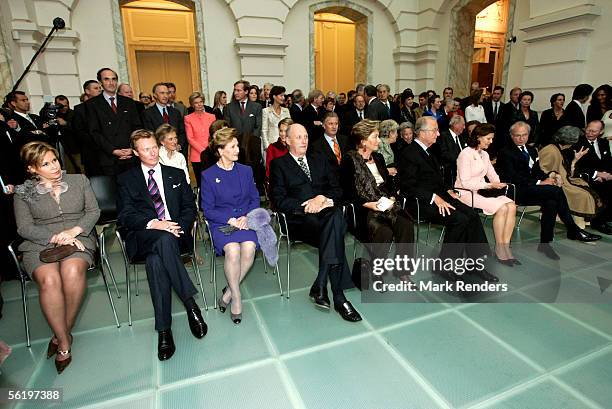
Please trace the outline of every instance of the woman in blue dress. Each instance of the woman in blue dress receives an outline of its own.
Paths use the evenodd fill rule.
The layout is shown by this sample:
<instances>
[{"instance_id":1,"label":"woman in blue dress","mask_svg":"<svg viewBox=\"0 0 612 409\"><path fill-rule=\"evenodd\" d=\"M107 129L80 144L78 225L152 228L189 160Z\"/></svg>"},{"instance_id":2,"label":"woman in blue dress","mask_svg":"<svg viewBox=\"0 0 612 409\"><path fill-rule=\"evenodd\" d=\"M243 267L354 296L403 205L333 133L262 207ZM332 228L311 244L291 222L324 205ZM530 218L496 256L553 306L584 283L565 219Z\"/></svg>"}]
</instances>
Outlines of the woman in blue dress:
<instances>
[{"instance_id":1,"label":"woman in blue dress","mask_svg":"<svg viewBox=\"0 0 612 409\"><path fill-rule=\"evenodd\" d=\"M212 150L218 159L217 163L202 173L201 196L202 209L210 225L212 237L217 255L225 254L224 269L228 285L223 291L218 301L220 311L224 312L231 302L230 317L235 324L240 324L242 317L242 309L240 284L253 264L256 249L258 245L256 233L247 227L247 213L260 206L259 194L255 184L251 167L237 163L239 151L236 129L230 128L223 128L214 133L212 141Z\"/></svg>"}]
</instances>

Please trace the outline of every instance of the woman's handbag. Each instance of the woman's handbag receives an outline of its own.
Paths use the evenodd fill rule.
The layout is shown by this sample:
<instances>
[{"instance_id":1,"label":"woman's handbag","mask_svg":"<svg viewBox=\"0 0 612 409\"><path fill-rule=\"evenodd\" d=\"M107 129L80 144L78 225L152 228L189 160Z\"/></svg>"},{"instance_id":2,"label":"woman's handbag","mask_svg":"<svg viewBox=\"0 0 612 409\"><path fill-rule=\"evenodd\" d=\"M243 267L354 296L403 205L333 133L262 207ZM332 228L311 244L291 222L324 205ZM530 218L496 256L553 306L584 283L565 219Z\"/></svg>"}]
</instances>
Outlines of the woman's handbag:
<instances>
[{"instance_id":1,"label":"woman's handbag","mask_svg":"<svg viewBox=\"0 0 612 409\"><path fill-rule=\"evenodd\" d=\"M40 261L47 263L51 263L60 261L78 251L77 247L73 245L59 245L52 248L46 249L40 252L39 257Z\"/></svg>"}]
</instances>

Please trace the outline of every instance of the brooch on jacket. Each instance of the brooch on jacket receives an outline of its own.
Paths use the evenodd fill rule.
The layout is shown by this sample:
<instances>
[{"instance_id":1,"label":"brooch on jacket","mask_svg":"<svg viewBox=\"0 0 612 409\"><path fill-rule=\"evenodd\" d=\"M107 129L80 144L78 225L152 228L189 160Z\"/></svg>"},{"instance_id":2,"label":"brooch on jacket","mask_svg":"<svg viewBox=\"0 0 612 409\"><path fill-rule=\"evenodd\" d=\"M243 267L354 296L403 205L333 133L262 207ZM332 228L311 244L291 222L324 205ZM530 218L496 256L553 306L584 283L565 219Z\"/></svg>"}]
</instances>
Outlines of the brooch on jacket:
<instances>
[{"instance_id":1,"label":"brooch on jacket","mask_svg":"<svg viewBox=\"0 0 612 409\"><path fill-rule=\"evenodd\" d=\"M31 203L38 199L39 194L36 189L36 183L32 180L26 180L23 184L15 186L14 190L16 195L26 202Z\"/></svg>"}]
</instances>

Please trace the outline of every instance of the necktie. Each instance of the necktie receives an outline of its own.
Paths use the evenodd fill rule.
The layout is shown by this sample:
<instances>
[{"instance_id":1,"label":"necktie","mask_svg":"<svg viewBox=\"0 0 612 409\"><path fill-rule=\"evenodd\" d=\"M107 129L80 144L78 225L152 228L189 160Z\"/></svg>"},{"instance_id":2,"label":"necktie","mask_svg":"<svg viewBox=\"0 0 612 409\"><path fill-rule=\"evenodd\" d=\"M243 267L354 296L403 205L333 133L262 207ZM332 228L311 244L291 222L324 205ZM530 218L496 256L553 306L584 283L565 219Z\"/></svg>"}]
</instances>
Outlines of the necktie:
<instances>
[{"instance_id":1,"label":"necktie","mask_svg":"<svg viewBox=\"0 0 612 409\"><path fill-rule=\"evenodd\" d=\"M593 150L599 159L601 159L601 153L599 149L598 144L594 143L597 141L590 141L591 146L592 144Z\"/></svg>"},{"instance_id":2,"label":"necktie","mask_svg":"<svg viewBox=\"0 0 612 409\"><path fill-rule=\"evenodd\" d=\"M158 185L153 177L154 169L151 169L148 171L149 175L147 186L148 184L148 190L155 207L156 212L159 220L165 220L165 207L159 191Z\"/></svg>"},{"instance_id":3,"label":"necktie","mask_svg":"<svg viewBox=\"0 0 612 409\"><path fill-rule=\"evenodd\" d=\"M332 138L333 144L333 148L336 158L339 165L341 161L341 153L339 145L336 138Z\"/></svg>"},{"instance_id":4,"label":"necktie","mask_svg":"<svg viewBox=\"0 0 612 409\"><path fill-rule=\"evenodd\" d=\"M115 101L115 97L109 97L109 99L111 103L111 108L114 113L117 113L117 107L114 101Z\"/></svg>"},{"instance_id":5,"label":"necktie","mask_svg":"<svg viewBox=\"0 0 612 409\"><path fill-rule=\"evenodd\" d=\"M494 107L493 116L494 120L497 116L498 112L498 102L494 102Z\"/></svg>"},{"instance_id":6,"label":"necktie","mask_svg":"<svg viewBox=\"0 0 612 409\"><path fill-rule=\"evenodd\" d=\"M245 101L241 101L241 114L244 114L245 112Z\"/></svg>"},{"instance_id":7,"label":"necktie","mask_svg":"<svg viewBox=\"0 0 612 409\"><path fill-rule=\"evenodd\" d=\"M522 146L520 147L523 157L529 162L530 160L530 156L528 152L525 147L526 146Z\"/></svg>"},{"instance_id":8,"label":"necktie","mask_svg":"<svg viewBox=\"0 0 612 409\"><path fill-rule=\"evenodd\" d=\"M311 175L309 169L306 164L304 160L304 157L300 157L299 156L298 161L300 167L306 175L310 182L311 180L312 182Z\"/></svg>"},{"instance_id":9,"label":"necktie","mask_svg":"<svg viewBox=\"0 0 612 409\"><path fill-rule=\"evenodd\" d=\"M38 128L36 124L32 118L29 114L26 114L26 117L32 125L36 128Z\"/></svg>"},{"instance_id":10,"label":"necktie","mask_svg":"<svg viewBox=\"0 0 612 409\"><path fill-rule=\"evenodd\" d=\"M363 111L358 111L358 115L360 120L363 120Z\"/></svg>"},{"instance_id":11,"label":"necktie","mask_svg":"<svg viewBox=\"0 0 612 409\"><path fill-rule=\"evenodd\" d=\"M385 104L387 111L387 112L390 116L390 105L388 101L386 101Z\"/></svg>"},{"instance_id":12,"label":"necktie","mask_svg":"<svg viewBox=\"0 0 612 409\"><path fill-rule=\"evenodd\" d=\"M163 107L163 122L167 124L168 122L169 124L169 116L167 112L166 107Z\"/></svg>"}]
</instances>

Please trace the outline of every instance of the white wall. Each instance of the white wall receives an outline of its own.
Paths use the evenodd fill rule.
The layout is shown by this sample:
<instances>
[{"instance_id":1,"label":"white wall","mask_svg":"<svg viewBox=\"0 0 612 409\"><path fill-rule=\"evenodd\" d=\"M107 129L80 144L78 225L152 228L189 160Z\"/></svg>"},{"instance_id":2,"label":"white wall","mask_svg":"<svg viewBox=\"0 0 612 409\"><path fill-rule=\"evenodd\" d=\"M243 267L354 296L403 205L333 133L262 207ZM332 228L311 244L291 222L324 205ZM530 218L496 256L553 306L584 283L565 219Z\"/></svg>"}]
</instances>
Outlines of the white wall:
<instances>
[{"instance_id":1,"label":"white wall","mask_svg":"<svg viewBox=\"0 0 612 409\"><path fill-rule=\"evenodd\" d=\"M203 19L208 77L208 83L210 88L206 103L212 106L214 94L218 90L225 90L228 94L228 101L230 101L233 88L233 83L240 78L240 62L237 56L234 46L234 41L238 34L236 22L228 5L224 0L202 0Z\"/></svg>"},{"instance_id":2,"label":"white wall","mask_svg":"<svg viewBox=\"0 0 612 409\"><path fill-rule=\"evenodd\" d=\"M589 48L587 56L586 68L583 79L584 82L589 83L596 87L602 84L612 84L612 27L610 20L610 16L612 16L612 1L608 0L598 0L594 2L601 8L601 16L595 19L593 26L594 31L589 38Z\"/></svg>"},{"instance_id":3,"label":"white wall","mask_svg":"<svg viewBox=\"0 0 612 409\"><path fill-rule=\"evenodd\" d=\"M507 83L505 85L506 90L503 101L509 101L508 95L511 89L517 86L523 87L523 73L525 58L525 52L527 44L524 41L525 37L525 33L518 28L521 22L527 20L530 14L530 0L516 0L516 4L514 20L514 28L512 33L508 33L507 38L513 35L517 37L517 41L510 46L510 57L508 69ZM542 95L537 95L535 104L541 103ZM545 99L548 101L548 95ZM549 107L548 104L545 109Z\"/></svg>"},{"instance_id":4,"label":"white wall","mask_svg":"<svg viewBox=\"0 0 612 409\"><path fill-rule=\"evenodd\" d=\"M76 56L77 60L79 79L81 84L87 80L96 78L96 72L103 67L109 67L118 72L118 61L113 31L113 25L111 7L111 1L117 0L79 0L72 14L71 23L72 29L78 32L80 37L80 42ZM128 78L119 78L120 82L128 81Z\"/></svg>"}]
</instances>

